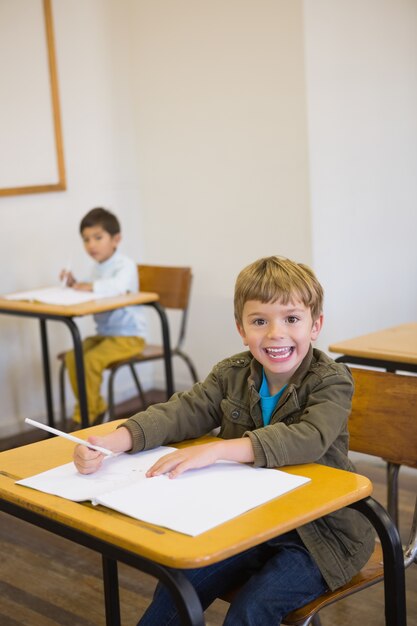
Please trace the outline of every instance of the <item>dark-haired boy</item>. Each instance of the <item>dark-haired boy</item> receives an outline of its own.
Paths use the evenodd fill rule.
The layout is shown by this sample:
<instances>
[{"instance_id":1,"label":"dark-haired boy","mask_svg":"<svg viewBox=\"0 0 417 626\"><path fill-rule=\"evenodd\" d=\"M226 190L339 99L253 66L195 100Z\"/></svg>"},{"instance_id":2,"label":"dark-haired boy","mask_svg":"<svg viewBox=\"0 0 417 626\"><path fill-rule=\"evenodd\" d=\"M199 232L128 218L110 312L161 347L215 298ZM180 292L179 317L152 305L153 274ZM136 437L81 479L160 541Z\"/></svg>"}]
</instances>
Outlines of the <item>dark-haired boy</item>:
<instances>
[{"instance_id":1,"label":"dark-haired boy","mask_svg":"<svg viewBox=\"0 0 417 626\"><path fill-rule=\"evenodd\" d=\"M94 208L85 215L80 224L80 232L86 251L95 261L90 282L78 282L71 272L63 270L59 276L68 286L81 291L91 291L100 296L113 296L139 291L138 267L134 261L118 252L117 248L121 240L121 231L119 221L114 214L103 208ZM145 321L141 306L131 306L94 315L97 331L95 336L87 337L83 342L83 346L89 422L94 423L107 409L106 403L100 392L103 372L110 363L119 359L128 358L143 351L145 341L143 337L145 329ZM66 353L65 359L72 388L76 397L78 397L74 351ZM74 410L73 419L77 424L81 421L78 403Z\"/></svg>"}]
</instances>

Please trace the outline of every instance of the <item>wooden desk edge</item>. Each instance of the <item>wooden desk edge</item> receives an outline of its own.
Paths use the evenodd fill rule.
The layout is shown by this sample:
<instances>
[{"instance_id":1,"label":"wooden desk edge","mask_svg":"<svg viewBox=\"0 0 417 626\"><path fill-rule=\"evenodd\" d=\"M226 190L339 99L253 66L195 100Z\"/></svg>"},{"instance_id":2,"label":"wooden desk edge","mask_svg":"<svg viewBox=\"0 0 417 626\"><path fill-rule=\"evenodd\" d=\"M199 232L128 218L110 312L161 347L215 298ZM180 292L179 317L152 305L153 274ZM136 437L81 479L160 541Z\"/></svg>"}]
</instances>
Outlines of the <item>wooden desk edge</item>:
<instances>
[{"instance_id":1,"label":"wooden desk edge","mask_svg":"<svg viewBox=\"0 0 417 626\"><path fill-rule=\"evenodd\" d=\"M303 511L296 516L287 514L287 508L299 506L299 495L304 488L302 503L309 492L310 483L262 505L263 515L259 516L259 506L196 537L192 537L128 517L103 507L92 508L91 503L78 503L16 485L14 476L7 475L10 467L6 460L16 455L16 449L0 453L0 498L25 510L29 510L71 528L77 528L93 537L114 545L121 550L127 550L166 566L188 568L204 566L221 560L289 530L364 498L372 493L372 484L365 476L314 464L279 468L290 473L305 475L340 472L355 483L348 494L338 493L329 506L323 488L320 492L323 496L321 505L311 513ZM107 432L124 419L85 430ZM40 451L53 440L45 440L29 446L40 446ZM280 498L286 498L286 508L280 506ZM56 441L63 445L71 443L61 439Z\"/></svg>"},{"instance_id":2,"label":"wooden desk edge","mask_svg":"<svg viewBox=\"0 0 417 626\"><path fill-rule=\"evenodd\" d=\"M10 300L0 296L0 313L9 314L32 314L54 315L62 317L77 317L116 309L128 306L144 305L153 303L159 301L159 294L152 292L139 292L136 294L127 294L119 296L100 298L77 304L69 305L55 305L43 303L35 301L15 300Z\"/></svg>"}]
</instances>

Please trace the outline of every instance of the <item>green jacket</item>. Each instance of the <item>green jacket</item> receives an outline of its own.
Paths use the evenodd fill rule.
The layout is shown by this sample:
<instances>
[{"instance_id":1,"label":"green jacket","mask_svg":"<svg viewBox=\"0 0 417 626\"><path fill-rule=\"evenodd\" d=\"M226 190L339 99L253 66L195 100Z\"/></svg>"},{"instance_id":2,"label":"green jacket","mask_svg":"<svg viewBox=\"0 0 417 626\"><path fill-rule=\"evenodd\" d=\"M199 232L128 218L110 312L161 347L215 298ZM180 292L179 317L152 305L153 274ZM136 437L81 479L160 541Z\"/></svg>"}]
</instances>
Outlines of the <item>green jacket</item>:
<instances>
[{"instance_id":1,"label":"green jacket","mask_svg":"<svg viewBox=\"0 0 417 626\"><path fill-rule=\"evenodd\" d=\"M220 427L219 437L227 439L249 436L253 446L256 466L273 467L314 462L354 472L354 468L348 457L348 439L347 421L350 413L354 385L347 366L335 362L318 349L311 349L289 382L267 426L263 426L259 394L263 369L248 351L224 360L216 365L204 382L195 384L190 391L175 394L168 402L151 406L144 412L138 413L123 424L132 434L134 452L202 436ZM374 532L369 522L358 512L347 507L296 529L302 540L316 562L330 589L334 589L348 582L368 560L374 548Z\"/></svg>"}]
</instances>

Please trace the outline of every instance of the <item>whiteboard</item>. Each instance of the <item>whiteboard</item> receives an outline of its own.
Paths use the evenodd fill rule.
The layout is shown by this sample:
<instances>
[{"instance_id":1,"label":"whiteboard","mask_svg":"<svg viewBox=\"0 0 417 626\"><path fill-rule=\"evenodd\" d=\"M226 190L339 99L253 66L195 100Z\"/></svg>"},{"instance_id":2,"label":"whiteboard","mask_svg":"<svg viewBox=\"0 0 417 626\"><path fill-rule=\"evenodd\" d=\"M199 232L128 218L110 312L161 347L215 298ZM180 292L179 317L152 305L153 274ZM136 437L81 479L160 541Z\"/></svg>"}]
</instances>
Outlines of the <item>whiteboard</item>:
<instances>
[{"instance_id":1,"label":"whiteboard","mask_svg":"<svg viewBox=\"0 0 417 626\"><path fill-rule=\"evenodd\" d=\"M0 0L0 69L1 83L0 148L0 195L8 195L62 190L66 188L55 54L50 0Z\"/></svg>"}]
</instances>

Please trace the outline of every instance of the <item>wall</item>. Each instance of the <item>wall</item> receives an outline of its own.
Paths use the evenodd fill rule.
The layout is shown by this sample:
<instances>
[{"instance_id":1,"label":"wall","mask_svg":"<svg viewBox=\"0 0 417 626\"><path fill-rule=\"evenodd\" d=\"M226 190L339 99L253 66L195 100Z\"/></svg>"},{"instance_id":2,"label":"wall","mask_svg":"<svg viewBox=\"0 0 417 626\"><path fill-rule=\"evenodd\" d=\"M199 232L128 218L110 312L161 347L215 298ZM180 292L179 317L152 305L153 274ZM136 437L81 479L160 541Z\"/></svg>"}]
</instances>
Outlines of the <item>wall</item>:
<instances>
[{"instance_id":1,"label":"wall","mask_svg":"<svg viewBox=\"0 0 417 626\"><path fill-rule=\"evenodd\" d=\"M71 2L53 2L53 10L65 156L68 186L65 192L33 195L0 197L0 210L2 225L0 258L3 269L0 278L0 294L57 283L58 272L71 258L74 272L80 277L89 270L90 262L83 250L78 232L79 219L92 207L102 204L114 209L121 218L124 234L122 250L140 260L142 248L142 232L137 169L132 127L132 103L127 68L128 49L124 34L126 19L124 6L112 0L71 0ZM44 418L45 407L40 359L39 325L36 321L0 316L1 351L0 356L0 435L6 435L20 430L25 417ZM55 353L71 346L69 333L60 324L50 323L49 328L50 348L54 379L56 381ZM83 319L80 324L84 333L93 331L91 320Z\"/></svg>"},{"instance_id":2,"label":"wall","mask_svg":"<svg viewBox=\"0 0 417 626\"><path fill-rule=\"evenodd\" d=\"M325 347L332 342L417 319L417 247L414 242L417 229L417 3L413 0L315 0L305 2L305 28L312 219L312 233L314 265L326 288L326 319L320 342Z\"/></svg>"},{"instance_id":3,"label":"wall","mask_svg":"<svg viewBox=\"0 0 417 626\"><path fill-rule=\"evenodd\" d=\"M0 293L53 283L61 266L72 256L75 271L83 273L89 266L77 233L79 219L90 207L101 204L114 208L124 225L123 251L142 261L192 265L195 276L187 348L194 357L202 377L220 357L240 349L241 343L234 328L232 309L233 282L239 269L259 256L278 253L313 264L326 289L326 323L318 345L415 318L416 312L416 123L416 4L414 0L306 0L227 0L94 0L53 1L68 190L62 193L0 198L2 229ZM35 322L0 316L0 436L21 429L24 417L43 418L44 408L38 326ZM51 324L51 355L70 345L66 331ZM188 386L189 376L179 364L175 371L178 386ZM82 320L83 333L91 330L91 321ZM161 385L164 377L157 369L154 380Z\"/></svg>"},{"instance_id":4,"label":"wall","mask_svg":"<svg viewBox=\"0 0 417 626\"><path fill-rule=\"evenodd\" d=\"M196 361L200 376L205 376L216 361L241 349L242 344L234 325L232 301L234 282L239 270L257 258L272 254L290 255L311 263L302 6L298 1L213 0L201 2L158 0L139 2L132 0L131 28L135 33L132 55L132 85L139 160L139 174L147 259L151 261L192 265L195 276L187 346ZM177 383L190 384L179 362L176 367Z\"/></svg>"}]
</instances>

